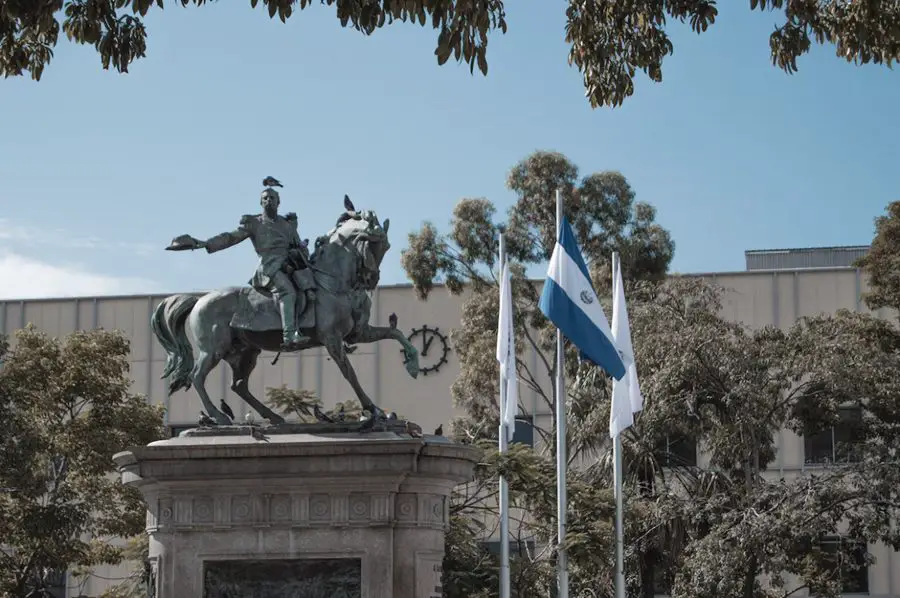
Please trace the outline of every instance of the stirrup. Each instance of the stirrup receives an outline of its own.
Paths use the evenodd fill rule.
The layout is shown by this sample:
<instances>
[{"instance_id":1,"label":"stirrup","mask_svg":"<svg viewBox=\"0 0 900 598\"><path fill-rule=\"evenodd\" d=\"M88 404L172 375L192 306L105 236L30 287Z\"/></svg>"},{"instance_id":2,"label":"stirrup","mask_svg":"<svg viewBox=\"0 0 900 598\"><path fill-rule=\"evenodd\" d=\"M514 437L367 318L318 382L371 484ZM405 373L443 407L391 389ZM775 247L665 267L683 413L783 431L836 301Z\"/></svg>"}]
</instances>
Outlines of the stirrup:
<instances>
[{"instance_id":1,"label":"stirrup","mask_svg":"<svg viewBox=\"0 0 900 598\"><path fill-rule=\"evenodd\" d=\"M281 348L286 351L290 351L296 349L300 345L310 340L310 338L302 334L298 332L292 332L286 335L283 335Z\"/></svg>"}]
</instances>

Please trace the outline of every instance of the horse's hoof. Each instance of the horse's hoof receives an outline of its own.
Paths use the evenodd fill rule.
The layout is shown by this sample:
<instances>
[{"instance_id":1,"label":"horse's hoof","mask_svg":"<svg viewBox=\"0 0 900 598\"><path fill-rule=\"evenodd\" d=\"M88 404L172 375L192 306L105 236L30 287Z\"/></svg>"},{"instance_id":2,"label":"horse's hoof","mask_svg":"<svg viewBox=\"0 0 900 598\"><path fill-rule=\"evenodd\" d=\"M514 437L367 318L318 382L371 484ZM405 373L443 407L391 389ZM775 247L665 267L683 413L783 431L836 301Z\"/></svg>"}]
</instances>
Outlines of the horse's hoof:
<instances>
[{"instance_id":1,"label":"horse's hoof","mask_svg":"<svg viewBox=\"0 0 900 598\"><path fill-rule=\"evenodd\" d=\"M380 422L385 421L387 417L384 411L377 407L372 408L372 415L361 423L359 430L371 430L375 426L376 422Z\"/></svg>"}]
</instances>

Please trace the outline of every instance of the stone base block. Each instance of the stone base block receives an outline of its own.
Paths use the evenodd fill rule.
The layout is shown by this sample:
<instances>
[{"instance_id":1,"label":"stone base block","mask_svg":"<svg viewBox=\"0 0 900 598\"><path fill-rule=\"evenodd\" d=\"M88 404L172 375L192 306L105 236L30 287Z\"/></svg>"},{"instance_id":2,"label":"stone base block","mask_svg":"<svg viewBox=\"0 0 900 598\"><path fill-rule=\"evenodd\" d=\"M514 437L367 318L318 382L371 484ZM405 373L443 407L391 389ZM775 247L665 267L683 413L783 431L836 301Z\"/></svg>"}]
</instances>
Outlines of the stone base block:
<instances>
[{"instance_id":1,"label":"stone base block","mask_svg":"<svg viewBox=\"0 0 900 598\"><path fill-rule=\"evenodd\" d=\"M439 598L441 594L441 568L451 492L456 485L471 480L478 451L437 437L409 438L389 431L364 434L271 434L264 442L249 436L187 436L162 441L114 456L124 482L140 489L148 505L147 528L151 538L150 557L158 598L221 598L239 596L334 598Z\"/></svg>"}]
</instances>

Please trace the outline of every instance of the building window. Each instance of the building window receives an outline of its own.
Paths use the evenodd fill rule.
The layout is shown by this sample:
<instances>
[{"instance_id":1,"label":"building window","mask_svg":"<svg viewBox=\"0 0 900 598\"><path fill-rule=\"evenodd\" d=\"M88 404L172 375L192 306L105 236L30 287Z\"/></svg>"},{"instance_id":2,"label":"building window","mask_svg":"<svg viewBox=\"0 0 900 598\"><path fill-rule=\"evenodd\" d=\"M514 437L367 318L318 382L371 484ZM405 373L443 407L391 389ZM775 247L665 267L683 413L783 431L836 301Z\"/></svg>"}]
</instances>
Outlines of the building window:
<instances>
[{"instance_id":1,"label":"building window","mask_svg":"<svg viewBox=\"0 0 900 598\"><path fill-rule=\"evenodd\" d=\"M865 594L869 593L868 568L866 562L866 544L862 542L836 536L830 536L823 539L820 543L820 548L826 561L833 569L834 575L839 576L841 593L846 594ZM817 595L822 593L818 588L810 587L810 595Z\"/></svg>"},{"instance_id":2,"label":"building window","mask_svg":"<svg viewBox=\"0 0 900 598\"><path fill-rule=\"evenodd\" d=\"M169 428L170 437L173 438L177 437L183 432L187 430L194 429L198 427L197 425L190 425L187 424L183 425L170 425Z\"/></svg>"},{"instance_id":3,"label":"building window","mask_svg":"<svg viewBox=\"0 0 900 598\"><path fill-rule=\"evenodd\" d=\"M511 539L509 542L509 549L510 557L521 556L528 554L534 554L535 548L535 542L532 540L527 540L520 545L520 543ZM482 541L482 546L492 555L499 557L501 549L499 540Z\"/></svg>"},{"instance_id":4,"label":"building window","mask_svg":"<svg viewBox=\"0 0 900 598\"><path fill-rule=\"evenodd\" d=\"M858 407L841 407L839 411L839 420L837 425L821 431L804 434L805 464L849 463L856 461L855 444L859 436L859 428L862 421L862 410Z\"/></svg>"},{"instance_id":5,"label":"building window","mask_svg":"<svg viewBox=\"0 0 900 598\"><path fill-rule=\"evenodd\" d=\"M510 443L519 443L534 447L534 435L533 416L528 415L526 416L516 416L516 423L513 437Z\"/></svg>"},{"instance_id":6,"label":"building window","mask_svg":"<svg viewBox=\"0 0 900 598\"><path fill-rule=\"evenodd\" d=\"M667 435L657 447L654 453L656 459L659 464L664 467L693 467L697 465L697 444L695 440L683 435Z\"/></svg>"},{"instance_id":7,"label":"building window","mask_svg":"<svg viewBox=\"0 0 900 598\"><path fill-rule=\"evenodd\" d=\"M670 596L674 583L674 576L672 571L665 568L664 563L659 563L653 570L653 583L652 581L653 592L655 596Z\"/></svg>"},{"instance_id":8,"label":"building window","mask_svg":"<svg viewBox=\"0 0 900 598\"><path fill-rule=\"evenodd\" d=\"M46 588L50 594L55 598L66 598L66 580L67 578L66 571L55 570L50 572L46 581Z\"/></svg>"},{"instance_id":9,"label":"building window","mask_svg":"<svg viewBox=\"0 0 900 598\"><path fill-rule=\"evenodd\" d=\"M51 570L45 574L42 580L36 579L28 585L29 595L39 596L42 598L66 598L66 583L67 575L65 570Z\"/></svg>"}]
</instances>

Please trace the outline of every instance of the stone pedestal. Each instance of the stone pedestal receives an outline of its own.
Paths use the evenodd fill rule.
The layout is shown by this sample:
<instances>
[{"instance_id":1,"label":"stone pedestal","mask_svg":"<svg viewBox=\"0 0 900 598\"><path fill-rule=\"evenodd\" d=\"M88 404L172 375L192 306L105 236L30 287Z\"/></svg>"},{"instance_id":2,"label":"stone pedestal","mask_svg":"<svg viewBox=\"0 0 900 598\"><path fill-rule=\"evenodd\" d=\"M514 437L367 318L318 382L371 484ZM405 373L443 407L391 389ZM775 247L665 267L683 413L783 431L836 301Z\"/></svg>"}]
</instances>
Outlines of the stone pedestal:
<instances>
[{"instance_id":1,"label":"stone pedestal","mask_svg":"<svg viewBox=\"0 0 900 598\"><path fill-rule=\"evenodd\" d=\"M124 483L139 488L148 504L147 529L150 534L150 561L156 577L157 598L222 598L226 596L386 598L439 598L441 594L441 568L451 492L455 485L471 480L478 451L437 437L414 438L389 432L331 434L275 433L260 441L249 435L196 435L165 440L114 456Z\"/></svg>"}]
</instances>

